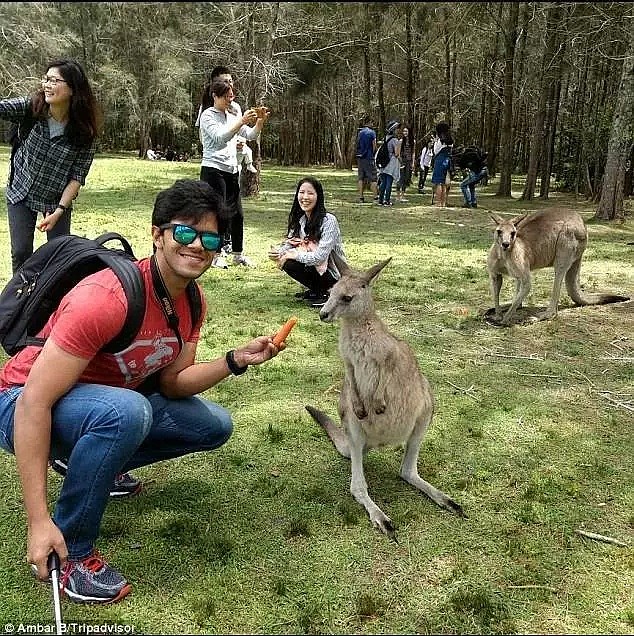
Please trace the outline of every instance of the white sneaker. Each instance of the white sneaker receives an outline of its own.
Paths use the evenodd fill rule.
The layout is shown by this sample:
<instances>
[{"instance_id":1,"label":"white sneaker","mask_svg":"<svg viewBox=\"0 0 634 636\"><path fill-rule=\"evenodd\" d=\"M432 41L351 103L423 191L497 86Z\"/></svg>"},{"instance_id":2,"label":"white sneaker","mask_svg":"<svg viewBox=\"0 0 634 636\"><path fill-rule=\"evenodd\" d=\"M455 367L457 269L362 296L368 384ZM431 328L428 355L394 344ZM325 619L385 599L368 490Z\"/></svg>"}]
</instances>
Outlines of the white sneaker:
<instances>
[{"instance_id":1,"label":"white sneaker","mask_svg":"<svg viewBox=\"0 0 634 636\"><path fill-rule=\"evenodd\" d=\"M233 256L233 261L235 265L241 265L247 267L254 267L254 265L252 261L248 258L242 254L237 254Z\"/></svg>"},{"instance_id":2,"label":"white sneaker","mask_svg":"<svg viewBox=\"0 0 634 636\"><path fill-rule=\"evenodd\" d=\"M251 165L247 166L247 170L253 173L257 173L257 170L253 164L249 164Z\"/></svg>"},{"instance_id":3,"label":"white sneaker","mask_svg":"<svg viewBox=\"0 0 634 636\"><path fill-rule=\"evenodd\" d=\"M224 269L228 269L228 264L226 260L221 256L220 255L216 255L213 260L212 263L212 267L220 268Z\"/></svg>"}]
</instances>

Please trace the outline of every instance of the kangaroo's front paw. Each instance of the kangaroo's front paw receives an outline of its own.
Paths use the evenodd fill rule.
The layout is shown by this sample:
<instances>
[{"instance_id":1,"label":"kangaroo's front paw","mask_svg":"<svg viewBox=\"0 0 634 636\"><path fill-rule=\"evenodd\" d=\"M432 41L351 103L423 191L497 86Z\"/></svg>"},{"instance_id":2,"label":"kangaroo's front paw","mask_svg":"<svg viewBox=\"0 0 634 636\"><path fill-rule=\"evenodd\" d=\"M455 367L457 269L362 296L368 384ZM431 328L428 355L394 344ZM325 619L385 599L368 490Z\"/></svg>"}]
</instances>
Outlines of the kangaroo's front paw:
<instances>
[{"instance_id":1,"label":"kangaroo's front paw","mask_svg":"<svg viewBox=\"0 0 634 636\"><path fill-rule=\"evenodd\" d=\"M353 409L355 416L359 419L363 419L367 417L367 413L365 409L361 403L353 405Z\"/></svg>"},{"instance_id":2,"label":"kangaroo's front paw","mask_svg":"<svg viewBox=\"0 0 634 636\"><path fill-rule=\"evenodd\" d=\"M383 399L379 401L375 401L374 406L374 412L377 414L381 414L385 412L386 408L386 403Z\"/></svg>"}]
</instances>

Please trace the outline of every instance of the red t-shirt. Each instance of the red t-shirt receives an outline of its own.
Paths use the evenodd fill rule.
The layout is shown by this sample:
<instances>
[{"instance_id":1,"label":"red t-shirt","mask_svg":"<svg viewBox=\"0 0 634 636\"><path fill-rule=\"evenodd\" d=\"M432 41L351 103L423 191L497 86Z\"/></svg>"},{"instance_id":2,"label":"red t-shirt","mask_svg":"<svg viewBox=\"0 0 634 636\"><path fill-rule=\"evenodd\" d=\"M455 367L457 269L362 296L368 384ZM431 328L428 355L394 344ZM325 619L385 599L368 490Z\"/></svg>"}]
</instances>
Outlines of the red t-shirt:
<instances>
[{"instance_id":1,"label":"red t-shirt","mask_svg":"<svg viewBox=\"0 0 634 636\"><path fill-rule=\"evenodd\" d=\"M146 308L142 326L132 344L125 350L114 354L101 352L100 349L119 333L123 326L127 312L127 303L124 290L115 273L108 268L88 276L67 293L38 336L51 338L63 351L90 361L78 381L130 388L135 388L150 374L171 363L180 353L177 337L168 324L159 302L154 293L149 258L137 262L145 283ZM8 361L0 372L0 391L15 385L24 385L31 368L41 351L41 346L27 346ZM202 307L201 316L197 324L192 325L190 305L185 291L172 302L179 318L179 332L184 342L198 343L201 325L206 311L206 304L201 289Z\"/></svg>"}]
</instances>

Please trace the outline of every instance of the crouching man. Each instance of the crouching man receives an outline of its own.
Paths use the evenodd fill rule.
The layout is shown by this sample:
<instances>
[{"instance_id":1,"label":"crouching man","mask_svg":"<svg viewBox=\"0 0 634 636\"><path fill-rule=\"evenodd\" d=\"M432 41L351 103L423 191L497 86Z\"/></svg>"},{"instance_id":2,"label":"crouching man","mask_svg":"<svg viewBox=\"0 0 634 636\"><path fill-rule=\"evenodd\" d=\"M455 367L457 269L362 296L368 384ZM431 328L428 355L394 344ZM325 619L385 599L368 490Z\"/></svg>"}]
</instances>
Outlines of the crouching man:
<instances>
[{"instance_id":1,"label":"crouching man","mask_svg":"<svg viewBox=\"0 0 634 636\"><path fill-rule=\"evenodd\" d=\"M82 603L110 603L124 598L132 588L120 573L105 562L95 547L109 495L138 493L141 483L127 472L132 469L198 451L210 451L226 443L232 432L231 414L221 406L196 396L232 374L238 375L278 354L270 336L261 336L215 360L196 363L196 349L207 306L199 286L202 310L195 323L185 287L207 271L220 244L219 225L227 221L223 204L207 182L182 179L157 195L152 216L153 256L137 262L145 284L146 309L144 321L132 345L114 355L100 351L122 329L128 306L120 281L109 268L86 277L64 297L40 335L47 337L44 347L28 346L10 359L0 371L0 446L16 456L28 525L27 559L40 579L48 578L47 558L54 549L60 557L62 590L71 600ZM52 517L47 507L47 471L49 464L66 475ZM136 390L151 373L158 380L155 387L144 394ZM179 317L177 330L169 326L164 303Z\"/></svg>"}]
</instances>

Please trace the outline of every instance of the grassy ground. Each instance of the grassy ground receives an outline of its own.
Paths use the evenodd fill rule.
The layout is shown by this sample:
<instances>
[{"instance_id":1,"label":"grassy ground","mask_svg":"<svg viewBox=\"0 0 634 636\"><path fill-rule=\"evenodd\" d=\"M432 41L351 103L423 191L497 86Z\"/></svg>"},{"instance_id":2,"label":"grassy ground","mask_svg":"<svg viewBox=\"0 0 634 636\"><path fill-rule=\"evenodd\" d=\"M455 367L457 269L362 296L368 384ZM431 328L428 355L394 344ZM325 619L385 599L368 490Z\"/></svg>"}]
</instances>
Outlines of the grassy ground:
<instances>
[{"instance_id":1,"label":"grassy ground","mask_svg":"<svg viewBox=\"0 0 634 636\"><path fill-rule=\"evenodd\" d=\"M146 491L134 500L111 502L105 514L99 548L135 585L132 596L112 607L84 607L63 601L66 622L133 627L137 633L570 633L632 633L634 629L634 470L632 434L634 319L632 304L570 309L568 296L562 295L564 309L554 321L496 330L483 322L482 313L491 306L485 262L493 228L487 212L511 213L542 208L544 203L497 200L494 183L481 191L478 210L461 209L457 185L450 194L451 209L431 208L429 195L410 194L409 202L390 209L356 203L355 173L325 169L280 168L266 165L260 197L245 200L247 254L258 263L255 269L210 270L202 279L210 306L199 358L214 357L260 333L272 333L291 314L300 318L286 351L271 363L227 381L205 394L233 411L236 433L222 449L141 469ZM282 237L297 178L315 173L325 184L328 207L339 216L350 263L363 268L391 255L393 259L374 285L377 309L396 334L410 341L436 393L437 413L421 449L420 474L459 501L469 517L462 520L442 510L397 478L401 450L372 451L366 460L366 473L371 495L397 525L398 545L376 532L349 493L349 464L339 457L303 407L311 403L335 415L342 370L336 347L338 326L321 324L316 311L297 303L292 295L298 289L265 258L268 247ZM99 157L76 206L74 232L91 236L113 228L130 237L138 257L149 253L150 209L157 191L181 177L198 178L198 165L140 161L131 157ZM30 578L25 560L25 526L14 458L0 453L0 624L52 624L51 591ZM585 289L634 295L632 220L623 225L589 223L590 242L581 271ZM536 272L530 304L545 306L549 299L552 271ZM3 283L11 272L6 221L0 224L0 275ZM574 533L578 528L609 535L630 545L626 548L585 539ZM549 204L575 207L589 220L594 212L588 204L555 194ZM53 505L61 479L51 473L49 489ZM508 302L513 284L506 282L502 297ZM6 151L2 151L0 173L5 174Z\"/></svg>"}]
</instances>

